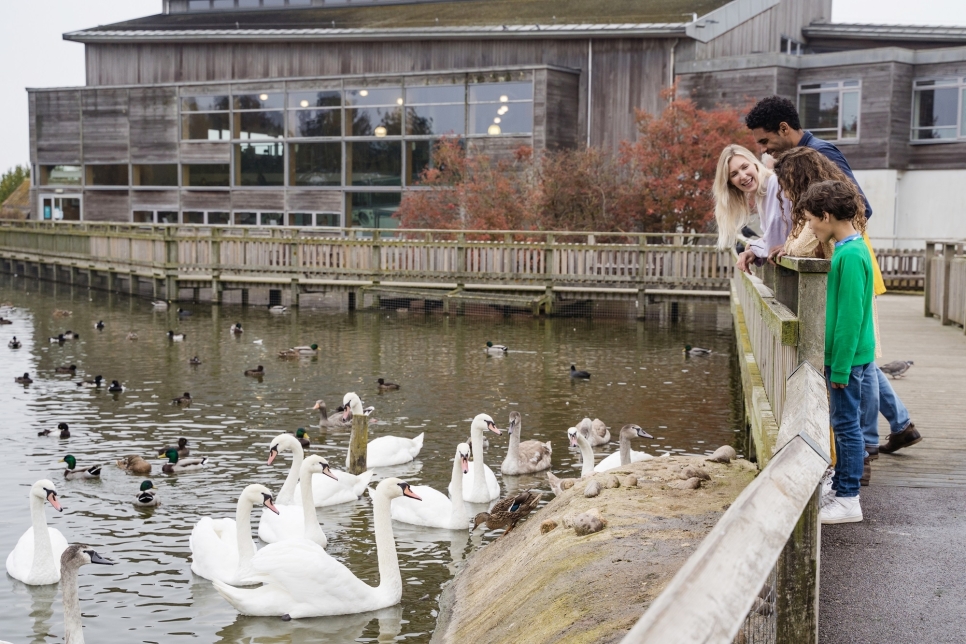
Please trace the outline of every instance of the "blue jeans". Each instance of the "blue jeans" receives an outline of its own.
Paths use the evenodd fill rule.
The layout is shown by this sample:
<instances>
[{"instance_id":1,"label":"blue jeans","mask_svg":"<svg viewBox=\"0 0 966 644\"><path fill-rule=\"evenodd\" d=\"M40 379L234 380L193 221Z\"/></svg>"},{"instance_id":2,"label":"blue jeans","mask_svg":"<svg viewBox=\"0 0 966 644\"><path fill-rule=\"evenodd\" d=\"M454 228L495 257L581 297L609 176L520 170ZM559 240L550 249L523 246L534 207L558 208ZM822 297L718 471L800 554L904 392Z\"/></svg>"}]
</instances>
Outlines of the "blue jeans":
<instances>
[{"instance_id":1,"label":"blue jeans","mask_svg":"<svg viewBox=\"0 0 966 644\"><path fill-rule=\"evenodd\" d=\"M863 410L861 422L865 444L877 446L879 442L878 423L878 415L880 411L889 423L891 433L897 433L902 431L910 424L910 417L907 409L895 393L884 373L876 365L876 370L878 386L878 410L872 413L871 408Z\"/></svg>"},{"instance_id":2,"label":"blue jeans","mask_svg":"<svg viewBox=\"0 0 966 644\"><path fill-rule=\"evenodd\" d=\"M868 396L873 390L873 382L877 390L876 364L872 363L852 367L848 383L844 389L833 388L831 381L831 368L826 366L825 371L830 400L830 421L834 432L837 460L832 484L838 497L858 497L865 453L863 433L860 421L862 411L870 412L869 407L878 407L874 403L863 401L863 392Z\"/></svg>"},{"instance_id":3,"label":"blue jeans","mask_svg":"<svg viewBox=\"0 0 966 644\"><path fill-rule=\"evenodd\" d=\"M882 392L879 386L879 379L873 373L871 378L863 379L860 395L859 420L865 445L879 445L878 428L878 416L881 409L880 403ZM874 363L870 363L876 373L881 374L881 370ZM894 392L889 388L890 392L894 400Z\"/></svg>"}]
</instances>

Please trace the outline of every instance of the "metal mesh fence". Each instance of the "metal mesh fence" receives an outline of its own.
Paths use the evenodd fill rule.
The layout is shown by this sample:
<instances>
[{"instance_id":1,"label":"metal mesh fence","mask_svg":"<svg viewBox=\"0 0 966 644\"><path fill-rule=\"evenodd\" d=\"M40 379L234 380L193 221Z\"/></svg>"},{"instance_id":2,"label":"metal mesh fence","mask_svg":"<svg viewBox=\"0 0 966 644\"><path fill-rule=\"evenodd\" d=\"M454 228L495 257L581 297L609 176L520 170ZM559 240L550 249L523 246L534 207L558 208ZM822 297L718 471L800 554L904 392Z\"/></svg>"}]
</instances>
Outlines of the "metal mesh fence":
<instances>
[{"instance_id":1,"label":"metal mesh fence","mask_svg":"<svg viewBox=\"0 0 966 644\"><path fill-rule=\"evenodd\" d=\"M777 578L776 568L773 568L755 600L753 607L748 613L738 633L733 640L733 644L774 644L776 640L777 623L775 602Z\"/></svg>"}]
</instances>

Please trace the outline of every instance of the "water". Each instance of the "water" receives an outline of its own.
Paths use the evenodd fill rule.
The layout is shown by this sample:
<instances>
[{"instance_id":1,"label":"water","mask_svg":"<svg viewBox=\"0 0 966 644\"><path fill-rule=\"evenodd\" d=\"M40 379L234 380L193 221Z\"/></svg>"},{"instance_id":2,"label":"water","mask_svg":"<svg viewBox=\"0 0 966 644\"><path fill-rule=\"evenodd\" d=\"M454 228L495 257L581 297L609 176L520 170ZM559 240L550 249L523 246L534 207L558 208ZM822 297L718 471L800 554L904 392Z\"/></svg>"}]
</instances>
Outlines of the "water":
<instances>
[{"instance_id":1,"label":"water","mask_svg":"<svg viewBox=\"0 0 966 644\"><path fill-rule=\"evenodd\" d=\"M602 418L614 430L636 421L656 438L635 443L635 449L702 453L734 441L739 420L732 332L728 302L681 304L679 322L658 307L648 321L428 316L381 312L293 311L279 317L255 308L188 306L195 314L180 320L174 310L156 312L143 300L0 275L0 301L14 304L13 325L0 326L0 452L2 456L0 554L4 558L30 524L27 493L31 483L46 477L56 482L65 511L60 515L45 505L48 522L73 543L84 542L118 563L115 567L85 566L80 573L80 594L87 641L102 644L142 642L278 642L427 641L435 626L440 590L468 554L496 536L394 525L404 587L403 604L376 614L284 622L276 618L241 618L207 581L191 574L187 535L200 516L233 517L238 492L248 483L259 482L278 492L289 468L287 456L265 465L270 439L300 426L310 429L312 448L342 469L348 442L347 431L320 432L312 405L321 397L333 410L349 390L376 407L370 436L427 434L419 459L389 472L446 491L456 444L468 438L470 418L484 411L505 428L510 410L523 414L523 439L552 440L554 472L566 476L579 472L578 454L567 447L565 431L585 416ZM0 639L36 643L61 641L64 626L57 587L25 586L4 574L0 583ZM370 584L378 583L368 495L356 502L317 511L332 554ZM158 459L153 474L163 505L143 511L130 504L142 478L115 468L114 459L135 452L145 457L182 436L189 438L192 454L209 456L211 465L201 472L172 476L161 474ZM502 477L498 469L506 451L506 436L492 436L486 459L507 491L535 487L549 491L545 476ZM84 377L100 374L125 384L121 394L76 387L77 378L53 373L56 366L73 364ZM105 463L101 481L65 481L58 459L71 452L80 466ZM287 362L274 357L279 349L315 342L323 349L319 357ZM486 356L481 349L488 339L516 350L504 358ZM686 343L715 349L709 358L686 358L680 349ZM594 373L590 382L572 382L567 373L571 362ZM51 345L46 339L69 328L79 332L80 340ZM374 380L380 376L402 385L402 390L379 394ZM187 410L172 406L169 401L188 390L196 401ZM263 364L268 372L262 383L243 376L243 370ZM170 343L164 335L169 328L188 334L185 343ZM27 370L36 382L25 389L12 380ZM70 423L71 439L56 438L56 425ZM246 333L234 338L227 328L240 320ZM6 348L12 334L24 343L19 351ZM69 319L53 318L54 309L72 310ZM204 361L198 368L187 365L195 353ZM618 447L597 448L598 459ZM140 335L136 343L125 339L132 329ZM51 437L36 436L45 427L55 430ZM92 328L98 319L107 325L100 333Z\"/></svg>"}]
</instances>

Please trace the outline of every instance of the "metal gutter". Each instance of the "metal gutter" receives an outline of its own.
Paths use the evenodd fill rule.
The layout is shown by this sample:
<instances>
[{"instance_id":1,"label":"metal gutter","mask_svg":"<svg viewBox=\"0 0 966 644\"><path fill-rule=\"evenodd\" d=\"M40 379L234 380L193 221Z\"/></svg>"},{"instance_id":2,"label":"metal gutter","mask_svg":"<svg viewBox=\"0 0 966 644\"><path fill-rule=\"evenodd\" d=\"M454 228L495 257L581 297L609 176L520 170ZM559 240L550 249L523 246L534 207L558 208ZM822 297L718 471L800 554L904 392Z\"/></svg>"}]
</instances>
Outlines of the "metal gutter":
<instances>
[{"instance_id":1,"label":"metal gutter","mask_svg":"<svg viewBox=\"0 0 966 644\"><path fill-rule=\"evenodd\" d=\"M879 25L871 24L828 23L812 23L802 29L803 34L808 38L847 39L856 40L868 39L872 40L885 39L903 41L966 42L966 27L952 26Z\"/></svg>"}]
</instances>

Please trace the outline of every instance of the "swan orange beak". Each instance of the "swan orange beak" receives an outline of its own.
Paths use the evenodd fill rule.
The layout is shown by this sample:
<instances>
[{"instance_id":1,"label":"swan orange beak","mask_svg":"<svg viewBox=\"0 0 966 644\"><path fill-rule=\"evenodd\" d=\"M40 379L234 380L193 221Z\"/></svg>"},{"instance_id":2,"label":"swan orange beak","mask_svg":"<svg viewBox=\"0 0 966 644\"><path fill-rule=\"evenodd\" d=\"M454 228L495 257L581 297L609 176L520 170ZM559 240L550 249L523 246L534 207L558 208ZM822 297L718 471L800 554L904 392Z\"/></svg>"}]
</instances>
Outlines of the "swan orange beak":
<instances>
[{"instance_id":1,"label":"swan orange beak","mask_svg":"<svg viewBox=\"0 0 966 644\"><path fill-rule=\"evenodd\" d=\"M467 474L469 469L468 464L469 464L469 460L468 456L462 456L461 454L461 458L462 470L463 474Z\"/></svg>"},{"instance_id":2,"label":"swan orange beak","mask_svg":"<svg viewBox=\"0 0 966 644\"><path fill-rule=\"evenodd\" d=\"M331 470L328 464L324 465L323 466L323 473L331 478L335 480L339 480L338 479Z\"/></svg>"},{"instance_id":3,"label":"swan orange beak","mask_svg":"<svg viewBox=\"0 0 966 644\"><path fill-rule=\"evenodd\" d=\"M56 497L56 492L50 491L47 495L47 499L54 509L55 509L59 512L62 512L62 507Z\"/></svg>"},{"instance_id":4,"label":"swan orange beak","mask_svg":"<svg viewBox=\"0 0 966 644\"><path fill-rule=\"evenodd\" d=\"M275 459L278 454L278 449L276 445L272 445L270 449L270 453L269 457L267 461L267 465L271 465Z\"/></svg>"},{"instance_id":5,"label":"swan orange beak","mask_svg":"<svg viewBox=\"0 0 966 644\"><path fill-rule=\"evenodd\" d=\"M315 410L319 410L320 408L320 404L318 403L316 403L312 409Z\"/></svg>"},{"instance_id":6,"label":"swan orange beak","mask_svg":"<svg viewBox=\"0 0 966 644\"><path fill-rule=\"evenodd\" d=\"M273 512L278 515L279 511L274 504L271 499L265 499L264 504L264 506Z\"/></svg>"},{"instance_id":7,"label":"swan orange beak","mask_svg":"<svg viewBox=\"0 0 966 644\"><path fill-rule=\"evenodd\" d=\"M423 500L416 493L412 491L411 487L407 486L403 491L404 496L406 496L418 500Z\"/></svg>"},{"instance_id":8,"label":"swan orange beak","mask_svg":"<svg viewBox=\"0 0 966 644\"><path fill-rule=\"evenodd\" d=\"M491 422L487 422L487 428L495 433L499 435L501 435L501 430L497 427L495 423Z\"/></svg>"}]
</instances>

